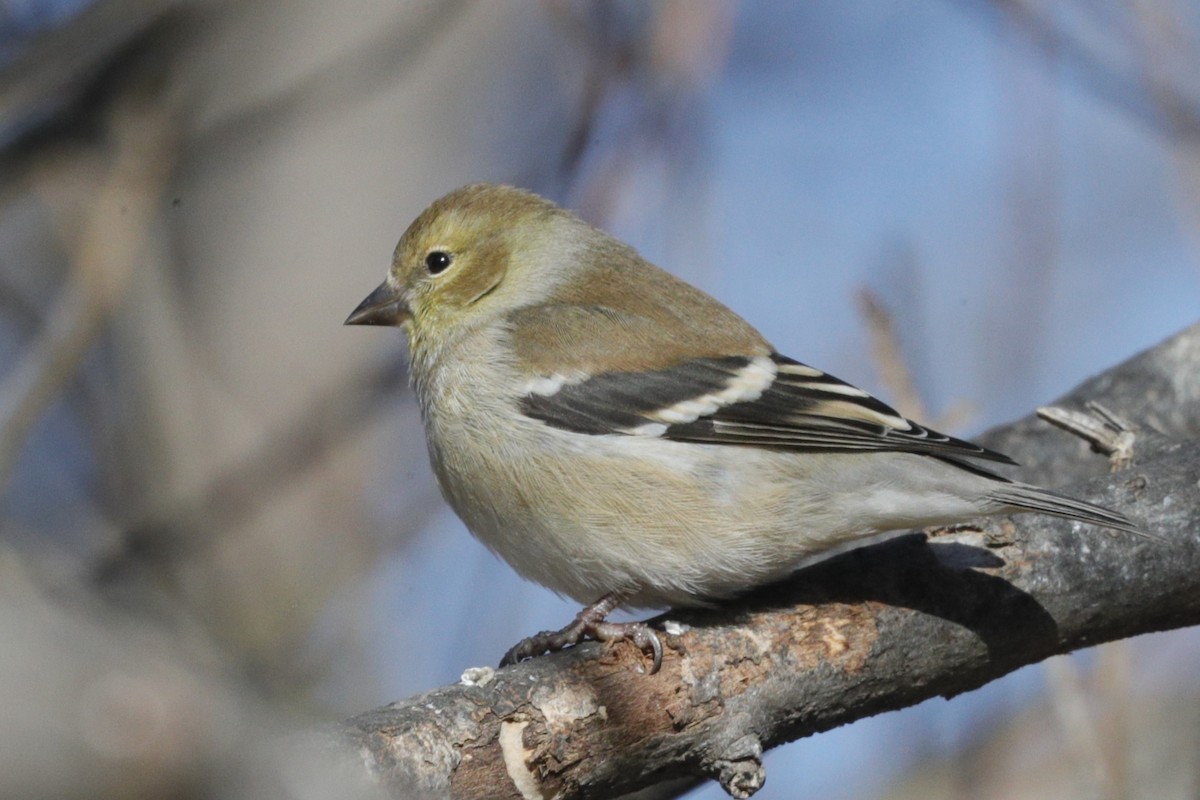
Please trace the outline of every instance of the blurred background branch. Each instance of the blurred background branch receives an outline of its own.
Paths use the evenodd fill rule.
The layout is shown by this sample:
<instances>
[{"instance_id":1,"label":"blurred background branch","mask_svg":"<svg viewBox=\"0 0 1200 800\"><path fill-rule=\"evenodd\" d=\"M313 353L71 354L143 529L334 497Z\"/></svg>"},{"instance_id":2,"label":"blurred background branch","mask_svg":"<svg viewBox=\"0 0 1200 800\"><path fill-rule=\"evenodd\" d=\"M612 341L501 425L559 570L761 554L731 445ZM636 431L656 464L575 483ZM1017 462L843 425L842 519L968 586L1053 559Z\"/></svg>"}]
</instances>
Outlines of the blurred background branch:
<instances>
[{"instance_id":1,"label":"blurred background branch","mask_svg":"<svg viewBox=\"0 0 1200 800\"><path fill-rule=\"evenodd\" d=\"M120 305L154 218L174 154L174 112L162 97L126 97L112 108L109 129L112 150L111 163L96 189L92 205L84 210L79 231L71 229L70 210L62 209L57 218L63 240L71 244L70 271L61 297L47 314L41 335L29 347L0 388L0 488L6 484L31 428L78 370L108 318ZM53 174L57 164L44 164L34 175L33 191L53 197L55 187L47 186L63 176Z\"/></svg>"}]
</instances>

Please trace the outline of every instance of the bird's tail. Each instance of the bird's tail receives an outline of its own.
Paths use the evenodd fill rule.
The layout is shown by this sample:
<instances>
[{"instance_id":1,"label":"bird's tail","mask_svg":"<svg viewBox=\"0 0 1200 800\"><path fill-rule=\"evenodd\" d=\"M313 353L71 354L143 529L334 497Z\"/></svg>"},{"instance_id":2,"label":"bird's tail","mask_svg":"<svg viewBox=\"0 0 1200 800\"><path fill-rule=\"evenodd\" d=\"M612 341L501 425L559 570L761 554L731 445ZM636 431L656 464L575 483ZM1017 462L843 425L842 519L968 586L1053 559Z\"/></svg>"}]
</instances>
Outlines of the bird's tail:
<instances>
[{"instance_id":1,"label":"bird's tail","mask_svg":"<svg viewBox=\"0 0 1200 800\"><path fill-rule=\"evenodd\" d=\"M1143 530L1123 514L1097 505L1065 496L1037 487L1019 483L1011 483L995 488L990 497L997 502L1020 511L1032 511L1090 523L1152 539L1160 538Z\"/></svg>"}]
</instances>

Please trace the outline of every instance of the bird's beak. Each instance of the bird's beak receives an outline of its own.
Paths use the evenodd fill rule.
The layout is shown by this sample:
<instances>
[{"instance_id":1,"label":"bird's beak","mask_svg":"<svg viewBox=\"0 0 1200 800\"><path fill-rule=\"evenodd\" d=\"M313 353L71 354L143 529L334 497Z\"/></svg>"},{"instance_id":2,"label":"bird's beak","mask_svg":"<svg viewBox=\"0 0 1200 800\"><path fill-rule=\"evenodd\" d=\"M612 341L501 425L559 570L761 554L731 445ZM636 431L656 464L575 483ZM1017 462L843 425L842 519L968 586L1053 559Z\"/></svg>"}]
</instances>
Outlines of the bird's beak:
<instances>
[{"instance_id":1,"label":"bird's beak","mask_svg":"<svg viewBox=\"0 0 1200 800\"><path fill-rule=\"evenodd\" d=\"M344 325L363 325L400 326L411 318L411 312L399 291L391 286L385 281L365 298L354 310L345 321Z\"/></svg>"}]
</instances>

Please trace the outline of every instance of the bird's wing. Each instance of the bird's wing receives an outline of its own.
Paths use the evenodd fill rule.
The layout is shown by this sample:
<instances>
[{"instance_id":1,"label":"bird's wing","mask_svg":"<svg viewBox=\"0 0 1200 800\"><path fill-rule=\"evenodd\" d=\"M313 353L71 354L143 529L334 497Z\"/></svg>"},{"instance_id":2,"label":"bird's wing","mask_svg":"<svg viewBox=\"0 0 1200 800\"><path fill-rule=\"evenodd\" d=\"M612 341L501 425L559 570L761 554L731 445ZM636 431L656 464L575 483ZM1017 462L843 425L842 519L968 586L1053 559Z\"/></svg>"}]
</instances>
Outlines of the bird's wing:
<instances>
[{"instance_id":1,"label":"bird's wing","mask_svg":"<svg viewBox=\"0 0 1200 800\"><path fill-rule=\"evenodd\" d=\"M918 425L867 393L821 371L768 350L758 354L679 358L676 353L668 357L671 363L650 368L596 370L595 358L584 368L533 372L519 401L522 414L554 427L588 435L617 434L661 437L668 440L762 447L796 451L895 451L927 454L952 461L965 458L1013 463L1007 456Z\"/></svg>"}]
</instances>

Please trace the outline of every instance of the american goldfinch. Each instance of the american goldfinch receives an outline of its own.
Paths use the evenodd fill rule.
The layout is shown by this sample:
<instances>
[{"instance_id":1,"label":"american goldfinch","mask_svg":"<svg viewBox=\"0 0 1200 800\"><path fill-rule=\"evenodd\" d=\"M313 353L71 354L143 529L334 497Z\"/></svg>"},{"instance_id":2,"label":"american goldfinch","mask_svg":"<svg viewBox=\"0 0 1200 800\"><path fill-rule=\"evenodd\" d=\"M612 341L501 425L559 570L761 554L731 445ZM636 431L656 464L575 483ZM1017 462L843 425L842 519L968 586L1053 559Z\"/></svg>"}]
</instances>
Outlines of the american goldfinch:
<instances>
[{"instance_id":1,"label":"american goldfinch","mask_svg":"<svg viewBox=\"0 0 1200 800\"><path fill-rule=\"evenodd\" d=\"M957 522L983 515L1035 511L1136 533L1126 516L991 474L976 461L1013 462L1001 454L920 426L860 389L777 352L753 327L715 299L642 259L635 250L535 194L507 186L476 184L451 192L428 207L400 238L387 279L352 312L345 324L402 326L408 337L411 380L420 404L432 466L443 495L474 535L523 576L588 605L570 626L526 639L507 653L503 665L586 639L629 638L661 662L661 642L645 623L608 623L604 618L617 607L699 606L786 577L804 559L840 544L890 530Z\"/></svg>"}]
</instances>

